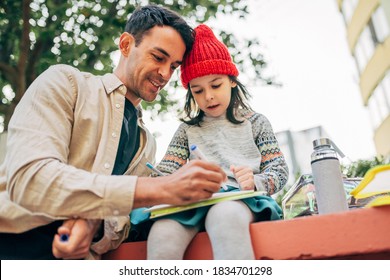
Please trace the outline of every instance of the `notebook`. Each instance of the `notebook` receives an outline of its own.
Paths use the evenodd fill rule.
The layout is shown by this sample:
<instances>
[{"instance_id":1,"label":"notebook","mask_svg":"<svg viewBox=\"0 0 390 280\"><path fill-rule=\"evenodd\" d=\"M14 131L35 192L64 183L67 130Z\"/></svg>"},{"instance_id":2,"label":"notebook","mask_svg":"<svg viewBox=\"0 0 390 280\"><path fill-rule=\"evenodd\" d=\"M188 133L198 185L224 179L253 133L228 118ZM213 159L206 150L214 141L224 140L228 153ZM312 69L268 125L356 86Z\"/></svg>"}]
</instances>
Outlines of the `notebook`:
<instances>
[{"instance_id":1,"label":"notebook","mask_svg":"<svg viewBox=\"0 0 390 280\"><path fill-rule=\"evenodd\" d=\"M150 218L154 218L163 216L184 211L196 208L213 205L214 204L225 201L238 200L251 197L263 195L267 195L266 191L256 191L251 190L247 191L243 191L223 192L214 193L210 198L193 203L187 205L179 206L175 206L167 204L156 205L145 210L145 212L150 212Z\"/></svg>"}]
</instances>

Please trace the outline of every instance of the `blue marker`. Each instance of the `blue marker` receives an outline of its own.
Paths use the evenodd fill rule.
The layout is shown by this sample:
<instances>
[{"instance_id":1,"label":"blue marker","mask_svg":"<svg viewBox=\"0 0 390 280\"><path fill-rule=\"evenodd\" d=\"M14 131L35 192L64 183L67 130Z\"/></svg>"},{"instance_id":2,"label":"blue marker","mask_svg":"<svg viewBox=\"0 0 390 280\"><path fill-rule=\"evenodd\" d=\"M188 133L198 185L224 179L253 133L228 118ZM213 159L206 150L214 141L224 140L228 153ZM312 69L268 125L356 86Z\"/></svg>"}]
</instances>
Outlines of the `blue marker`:
<instances>
[{"instance_id":1,"label":"blue marker","mask_svg":"<svg viewBox=\"0 0 390 280\"><path fill-rule=\"evenodd\" d=\"M198 145L191 145L190 149L192 153L193 153L196 158L202 160L207 161L207 158L206 157L200 150L197 146Z\"/></svg>"},{"instance_id":2,"label":"blue marker","mask_svg":"<svg viewBox=\"0 0 390 280\"><path fill-rule=\"evenodd\" d=\"M63 242L67 242L69 239L69 235L67 234L61 234L60 237L60 241Z\"/></svg>"},{"instance_id":3,"label":"blue marker","mask_svg":"<svg viewBox=\"0 0 390 280\"><path fill-rule=\"evenodd\" d=\"M160 176L165 176L162 172L155 168L151 163L147 162L146 165L146 166L152 170Z\"/></svg>"},{"instance_id":4,"label":"blue marker","mask_svg":"<svg viewBox=\"0 0 390 280\"><path fill-rule=\"evenodd\" d=\"M207 161L207 159L206 157L197 146L197 145L192 144L194 145L191 145L190 149L193 154L197 159ZM226 184L224 183L222 183L222 187L224 190L228 190L228 188Z\"/></svg>"}]
</instances>

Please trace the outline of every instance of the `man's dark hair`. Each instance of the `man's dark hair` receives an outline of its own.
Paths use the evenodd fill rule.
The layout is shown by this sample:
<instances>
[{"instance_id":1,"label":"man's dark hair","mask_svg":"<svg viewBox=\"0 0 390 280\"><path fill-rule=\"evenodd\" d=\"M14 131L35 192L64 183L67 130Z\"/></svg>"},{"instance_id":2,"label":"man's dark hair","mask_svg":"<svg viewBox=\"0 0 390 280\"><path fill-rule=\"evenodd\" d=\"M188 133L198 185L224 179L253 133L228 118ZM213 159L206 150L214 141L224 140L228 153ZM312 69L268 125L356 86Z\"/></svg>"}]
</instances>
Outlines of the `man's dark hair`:
<instances>
[{"instance_id":1,"label":"man's dark hair","mask_svg":"<svg viewBox=\"0 0 390 280\"><path fill-rule=\"evenodd\" d=\"M236 114L237 110L240 108L247 110L252 110L250 105L248 103L248 99L251 97L245 86L234 76L229 76L230 80L238 85L231 89L231 99L226 112L226 116L229 121L234 124L239 124L243 122L242 120L238 120ZM184 108L184 118L180 119L185 123L191 125L196 125L200 126L205 114L200 108L194 115L193 109L196 103L189 86L186 96L186 100Z\"/></svg>"},{"instance_id":2,"label":"man's dark hair","mask_svg":"<svg viewBox=\"0 0 390 280\"><path fill-rule=\"evenodd\" d=\"M139 7L135 10L127 22L125 29L125 32L127 32L134 36L135 40L135 45L137 46L142 42L143 36L149 32L149 30L155 26L169 26L175 29L181 36L186 46L186 52L189 52L191 50L194 40L194 31L180 15L173 11L163 7L155 5L146 5L148 6Z\"/></svg>"}]
</instances>

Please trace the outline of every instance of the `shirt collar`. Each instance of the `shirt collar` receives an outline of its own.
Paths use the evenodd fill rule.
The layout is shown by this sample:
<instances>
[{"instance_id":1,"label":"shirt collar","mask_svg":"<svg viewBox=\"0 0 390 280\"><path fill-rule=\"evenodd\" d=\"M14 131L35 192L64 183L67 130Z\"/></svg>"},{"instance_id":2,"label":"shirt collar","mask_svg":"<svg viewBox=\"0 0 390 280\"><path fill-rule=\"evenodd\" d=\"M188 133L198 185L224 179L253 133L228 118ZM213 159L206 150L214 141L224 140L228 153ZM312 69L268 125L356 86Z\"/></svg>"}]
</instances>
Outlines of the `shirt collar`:
<instances>
[{"instance_id":1,"label":"shirt collar","mask_svg":"<svg viewBox=\"0 0 390 280\"><path fill-rule=\"evenodd\" d=\"M126 87L124 85L116 75L112 73L108 73L101 77L101 80L105 89L107 95L113 92L117 89L125 96L127 91ZM137 111L137 114L138 118L142 118L142 109L141 102L139 105L135 107Z\"/></svg>"},{"instance_id":2,"label":"shirt collar","mask_svg":"<svg viewBox=\"0 0 390 280\"><path fill-rule=\"evenodd\" d=\"M126 94L126 88L124 85L117 76L111 73L108 73L101 77L101 80L105 89L107 95L113 92L117 89L124 95Z\"/></svg>"}]
</instances>

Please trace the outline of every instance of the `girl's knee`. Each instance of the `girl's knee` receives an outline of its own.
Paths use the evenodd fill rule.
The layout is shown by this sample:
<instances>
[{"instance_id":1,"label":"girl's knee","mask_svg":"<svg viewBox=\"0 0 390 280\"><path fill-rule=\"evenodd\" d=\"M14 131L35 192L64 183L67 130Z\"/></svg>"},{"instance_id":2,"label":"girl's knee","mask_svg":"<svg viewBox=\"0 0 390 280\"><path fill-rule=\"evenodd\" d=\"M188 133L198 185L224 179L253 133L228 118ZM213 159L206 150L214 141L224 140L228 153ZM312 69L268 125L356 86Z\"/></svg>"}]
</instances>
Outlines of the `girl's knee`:
<instances>
[{"instance_id":1,"label":"girl's knee","mask_svg":"<svg viewBox=\"0 0 390 280\"><path fill-rule=\"evenodd\" d=\"M246 204L241 201L226 201L213 205L208 212L208 216L214 216L218 219L227 218L233 218L242 219L243 217L252 216L251 211Z\"/></svg>"},{"instance_id":2,"label":"girl's knee","mask_svg":"<svg viewBox=\"0 0 390 280\"><path fill-rule=\"evenodd\" d=\"M246 204L240 201L227 201L225 202L219 203L211 207L206 217L205 225L207 230L225 230L230 229L233 227L242 227L246 228L254 220L254 216L250 209L248 208Z\"/></svg>"}]
</instances>

